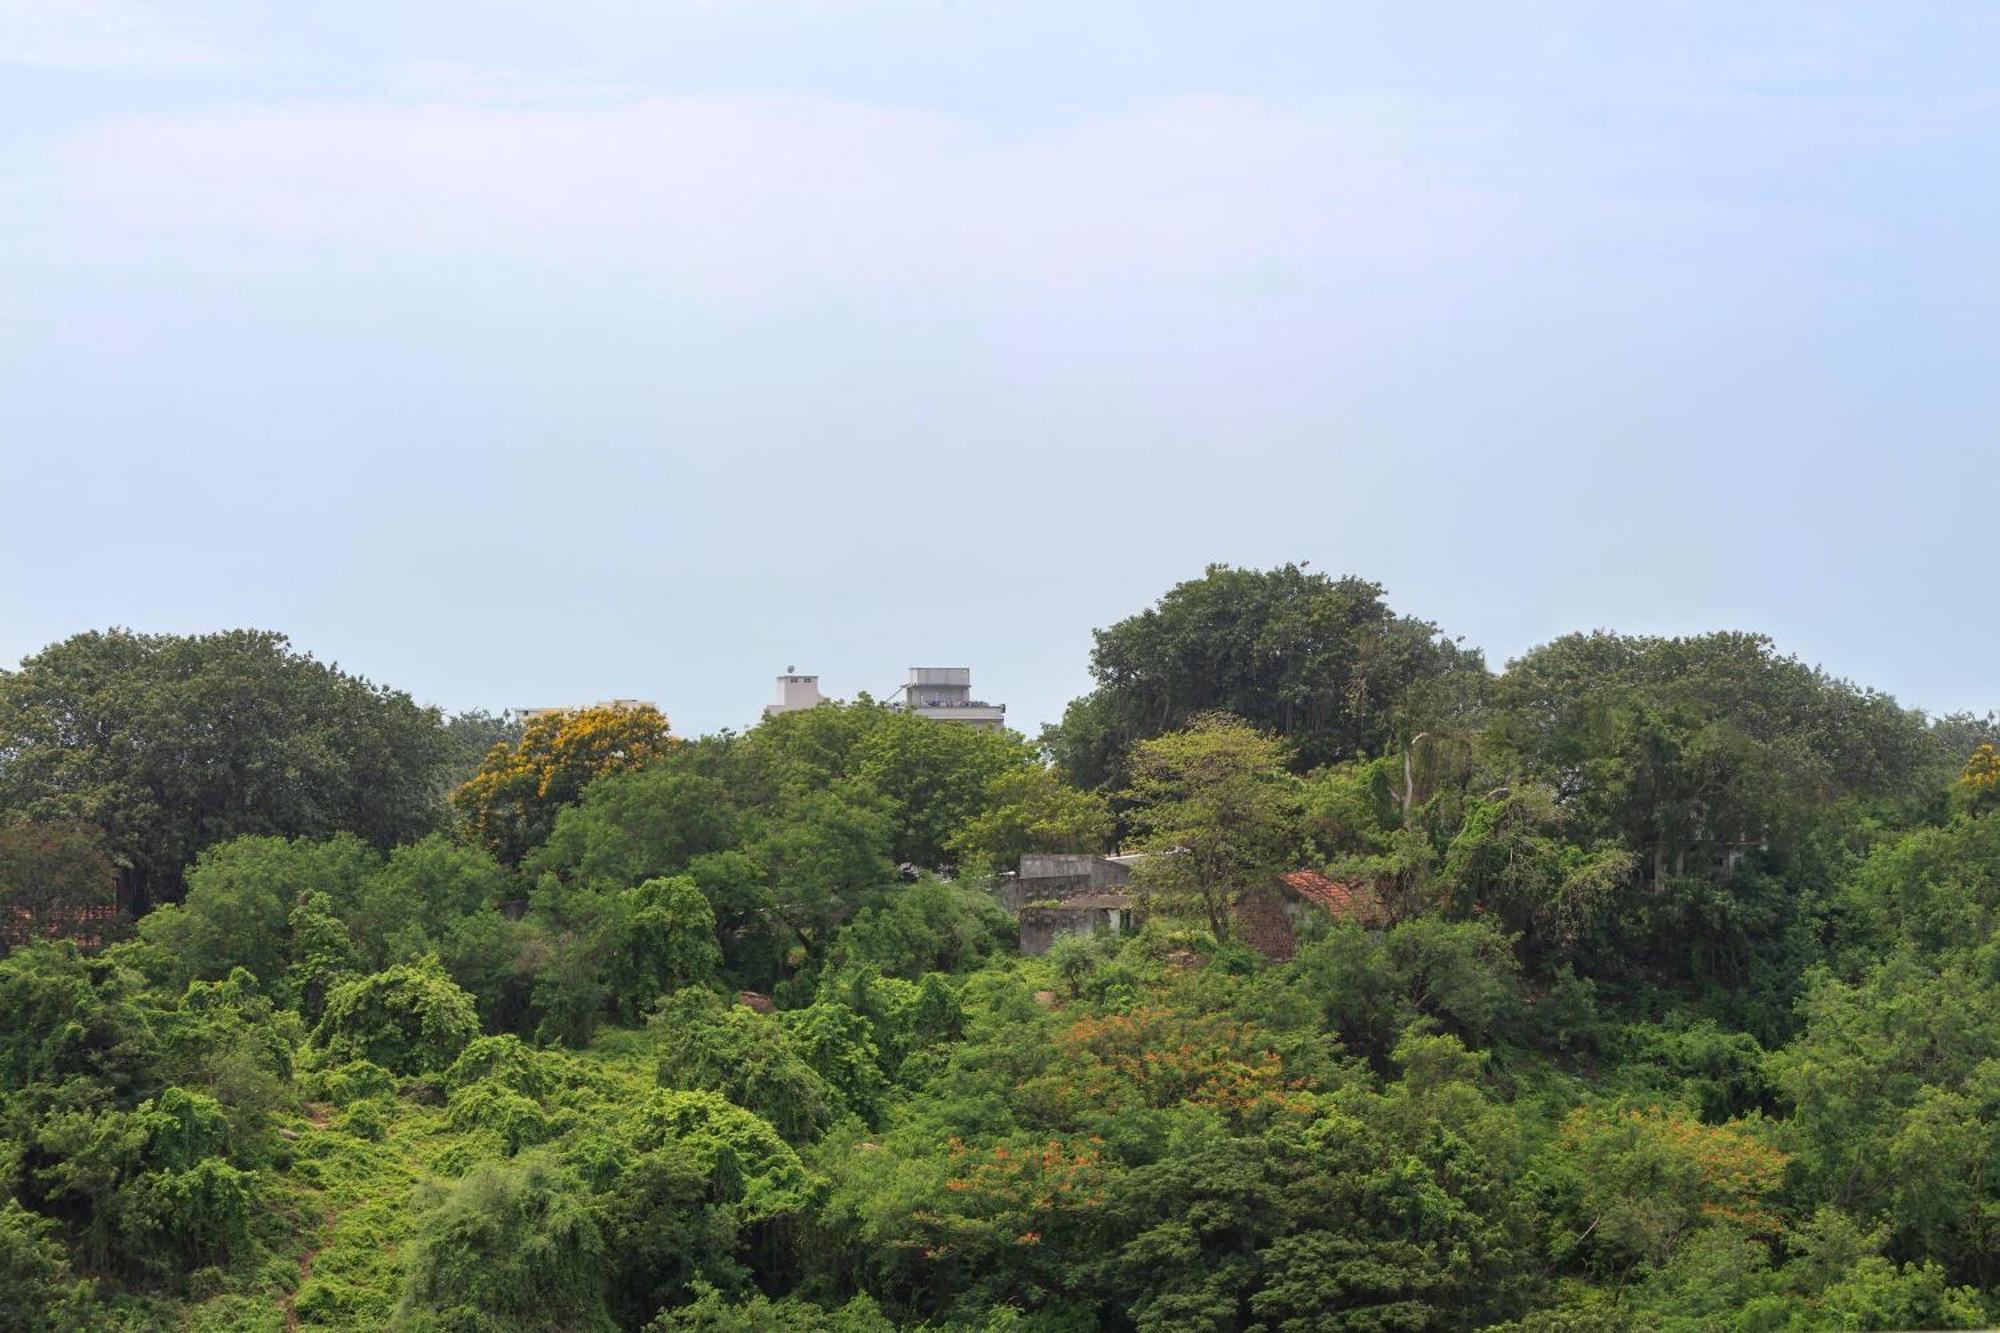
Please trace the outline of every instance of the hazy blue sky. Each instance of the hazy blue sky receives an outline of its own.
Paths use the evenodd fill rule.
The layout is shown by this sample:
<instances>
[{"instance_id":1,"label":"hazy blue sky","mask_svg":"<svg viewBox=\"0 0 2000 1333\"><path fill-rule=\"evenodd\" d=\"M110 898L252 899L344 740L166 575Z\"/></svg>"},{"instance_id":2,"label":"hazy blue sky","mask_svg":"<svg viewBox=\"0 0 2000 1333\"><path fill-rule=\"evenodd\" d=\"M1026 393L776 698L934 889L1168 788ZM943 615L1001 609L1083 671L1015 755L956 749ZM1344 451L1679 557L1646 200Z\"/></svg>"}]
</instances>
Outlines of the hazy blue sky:
<instances>
[{"instance_id":1,"label":"hazy blue sky","mask_svg":"<svg viewBox=\"0 0 2000 1333\"><path fill-rule=\"evenodd\" d=\"M1764 629L1797 654L1936 710L2000 706L1995 524L2000 413L2000 5L999 2L980 0L662 0L299 5L0 0L0 660L84 628L277 627L317 654L451 708L656 697L684 732L749 723L789 662L840 692L893 687L909 664L959 664L1029 732L1085 686L1089 634L1215 560L1361 573L1498 661L1567 629Z\"/></svg>"}]
</instances>

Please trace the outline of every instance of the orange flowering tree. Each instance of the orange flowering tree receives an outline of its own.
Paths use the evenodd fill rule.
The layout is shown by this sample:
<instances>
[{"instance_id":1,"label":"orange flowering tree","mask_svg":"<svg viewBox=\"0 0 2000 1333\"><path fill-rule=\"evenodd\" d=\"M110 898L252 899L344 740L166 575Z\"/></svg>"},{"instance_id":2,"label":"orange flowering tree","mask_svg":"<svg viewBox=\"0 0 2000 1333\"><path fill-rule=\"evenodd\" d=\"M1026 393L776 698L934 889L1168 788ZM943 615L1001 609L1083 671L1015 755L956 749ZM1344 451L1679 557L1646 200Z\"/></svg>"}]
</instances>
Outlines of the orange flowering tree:
<instances>
[{"instance_id":1,"label":"orange flowering tree","mask_svg":"<svg viewBox=\"0 0 2000 1333\"><path fill-rule=\"evenodd\" d=\"M1186 1104L1214 1109L1236 1124L1267 1119L1272 1113L1310 1111L1307 1082L1288 1076L1280 1055L1261 1039L1255 1027L1220 1014L1185 1014L1168 1008L1143 1006L1126 1013L1082 1018L1055 1033L1051 1068L1022 1084L1022 1102L1047 1124L1084 1125L1138 1108L1167 1109Z\"/></svg>"},{"instance_id":2,"label":"orange flowering tree","mask_svg":"<svg viewBox=\"0 0 2000 1333\"><path fill-rule=\"evenodd\" d=\"M474 776L452 794L451 800L470 834L510 866L549 836L560 808L576 800L591 781L609 774L639 768L669 752L676 744L663 714L651 706L589 708L541 716L528 723L518 743L495 745Z\"/></svg>"},{"instance_id":3,"label":"orange flowering tree","mask_svg":"<svg viewBox=\"0 0 2000 1333\"><path fill-rule=\"evenodd\" d=\"M1105 1204L1110 1178L1097 1141L1055 1137L1041 1143L1000 1143L977 1149L955 1138L948 1141L944 1189L909 1215L907 1231L893 1244L916 1255L936 1292L961 1293L978 1285L985 1303L1033 1304L1063 1286L1066 1268L1090 1252L1089 1239Z\"/></svg>"},{"instance_id":4,"label":"orange flowering tree","mask_svg":"<svg viewBox=\"0 0 2000 1333\"><path fill-rule=\"evenodd\" d=\"M1754 1121L1707 1125L1685 1111L1652 1106L1614 1110L1578 1106L1563 1122L1551 1155L1550 1176L1566 1199L1568 1214L1551 1246L1558 1258L1583 1253L1620 1269L1635 1264L1662 1265L1688 1233L1707 1225L1726 1225L1753 1236L1776 1236L1781 1222L1772 1200L1782 1184L1787 1155L1764 1141Z\"/></svg>"}]
</instances>

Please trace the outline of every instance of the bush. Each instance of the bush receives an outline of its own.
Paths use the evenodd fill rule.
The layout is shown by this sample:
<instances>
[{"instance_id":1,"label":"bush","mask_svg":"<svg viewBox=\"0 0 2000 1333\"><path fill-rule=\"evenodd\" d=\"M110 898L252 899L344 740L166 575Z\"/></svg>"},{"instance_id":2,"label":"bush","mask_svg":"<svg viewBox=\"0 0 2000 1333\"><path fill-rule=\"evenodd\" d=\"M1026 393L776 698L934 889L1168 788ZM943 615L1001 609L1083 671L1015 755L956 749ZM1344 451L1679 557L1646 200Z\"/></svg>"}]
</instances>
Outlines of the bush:
<instances>
[{"instance_id":1,"label":"bush","mask_svg":"<svg viewBox=\"0 0 2000 1333\"><path fill-rule=\"evenodd\" d=\"M396 1089L394 1076L380 1066L365 1060L357 1060L329 1069L316 1071L303 1082L307 1098L326 1101L339 1108L346 1108L364 1100L394 1096Z\"/></svg>"},{"instance_id":2,"label":"bush","mask_svg":"<svg viewBox=\"0 0 2000 1333\"><path fill-rule=\"evenodd\" d=\"M206 1264L221 1264L248 1251L250 1223L258 1205L255 1176L212 1156L187 1169L144 1172L121 1192L119 1202L122 1226L142 1263L163 1275L175 1275Z\"/></svg>"},{"instance_id":3,"label":"bush","mask_svg":"<svg viewBox=\"0 0 2000 1333\"><path fill-rule=\"evenodd\" d=\"M30 1333L82 1327L90 1293L87 1285L73 1280L64 1247L58 1238L56 1223L22 1208L18 1202L10 1199L0 1205L0 1324Z\"/></svg>"},{"instance_id":4,"label":"bush","mask_svg":"<svg viewBox=\"0 0 2000 1333\"><path fill-rule=\"evenodd\" d=\"M475 1083L492 1082L531 1098L541 1099L554 1089L557 1081L550 1069L552 1057L538 1053L510 1033L498 1036L480 1037L469 1044L445 1073L445 1086L452 1094Z\"/></svg>"},{"instance_id":5,"label":"bush","mask_svg":"<svg viewBox=\"0 0 2000 1333\"><path fill-rule=\"evenodd\" d=\"M382 1102L371 1099L357 1102L348 1109L339 1122L341 1131L357 1138L372 1142L379 1142L386 1137L387 1125Z\"/></svg>"},{"instance_id":6,"label":"bush","mask_svg":"<svg viewBox=\"0 0 2000 1333\"><path fill-rule=\"evenodd\" d=\"M511 1156L525 1148L545 1142L555 1135L550 1118L539 1103L496 1081L482 1081L456 1089L450 1096L448 1117L452 1128L463 1132L490 1131L505 1145L505 1152Z\"/></svg>"},{"instance_id":7,"label":"bush","mask_svg":"<svg viewBox=\"0 0 2000 1333\"><path fill-rule=\"evenodd\" d=\"M676 994L662 1008L654 1022L662 1043L658 1077L664 1087L713 1090L762 1117L793 1143L815 1138L836 1115L836 1097L824 1078L800 1055L785 1024L774 1015L763 1015L741 1006L726 1006L709 993L689 989Z\"/></svg>"},{"instance_id":8,"label":"bush","mask_svg":"<svg viewBox=\"0 0 2000 1333\"><path fill-rule=\"evenodd\" d=\"M606 1254L602 1236L583 1195L570 1178L546 1158L532 1157L513 1163L480 1165L456 1184L422 1220L394 1326L406 1329L474 1329L508 1333L592 1333L613 1328L605 1306Z\"/></svg>"},{"instance_id":9,"label":"bush","mask_svg":"<svg viewBox=\"0 0 2000 1333\"><path fill-rule=\"evenodd\" d=\"M313 1036L313 1042L330 1060L367 1060L401 1076L445 1069L479 1033L472 997L449 979L433 955L413 963L398 966L335 987L328 997L325 1013Z\"/></svg>"}]
</instances>

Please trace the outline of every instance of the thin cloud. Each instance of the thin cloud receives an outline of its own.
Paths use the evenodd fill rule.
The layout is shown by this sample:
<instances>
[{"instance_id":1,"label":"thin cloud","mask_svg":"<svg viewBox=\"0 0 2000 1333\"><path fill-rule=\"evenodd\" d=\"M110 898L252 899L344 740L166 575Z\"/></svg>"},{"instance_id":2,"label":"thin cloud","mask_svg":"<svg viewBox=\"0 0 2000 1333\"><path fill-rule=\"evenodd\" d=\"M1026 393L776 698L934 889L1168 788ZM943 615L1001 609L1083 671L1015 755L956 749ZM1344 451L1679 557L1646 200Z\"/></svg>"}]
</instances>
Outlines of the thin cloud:
<instances>
[{"instance_id":1,"label":"thin cloud","mask_svg":"<svg viewBox=\"0 0 2000 1333\"><path fill-rule=\"evenodd\" d=\"M400 65L391 73L390 90L396 95L413 101L515 106L603 102L629 100L637 93L633 87L600 79L585 71L562 71L552 75L536 75L448 60L413 60Z\"/></svg>"},{"instance_id":2,"label":"thin cloud","mask_svg":"<svg viewBox=\"0 0 2000 1333\"><path fill-rule=\"evenodd\" d=\"M205 39L199 30L183 20L122 0L0 0L0 64L82 72L117 73L174 73L234 63L240 56Z\"/></svg>"},{"instance_id":3,"label":"thin cloud","mask_svg":"<svg viewBox=\"0 0 2000 1333\"><path fill-rule=\"evenodd\" d=\"M1509 199L1456 183L1448 163L1418 160L1401 131L1355 107L1308 110L1221 96L1175 99L1030 132L1001 133L951 116L830 99L748 93L604 101L530 101L522 91L456 70L418 101L278 104L110 122L60 142L33 161L3 163L55 244L226 256L242 243L426 257L473 257L651 273L695 289L740 297L793 288L1009 288L1180 280L1328 264L1423 264L1454 253L1532 240Z\"/></svg>"}]
</instances>

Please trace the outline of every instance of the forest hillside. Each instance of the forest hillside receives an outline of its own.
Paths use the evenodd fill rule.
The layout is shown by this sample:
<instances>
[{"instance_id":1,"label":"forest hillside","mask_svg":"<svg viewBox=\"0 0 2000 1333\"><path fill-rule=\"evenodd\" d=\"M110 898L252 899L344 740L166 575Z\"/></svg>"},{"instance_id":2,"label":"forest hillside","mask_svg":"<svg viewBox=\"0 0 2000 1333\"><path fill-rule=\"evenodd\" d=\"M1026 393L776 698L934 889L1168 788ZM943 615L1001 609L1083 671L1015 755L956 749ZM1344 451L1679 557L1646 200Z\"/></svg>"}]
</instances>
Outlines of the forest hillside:
<instances>
[{"instance_id":1,"label":"forest hillside","mask_svg":"<svg viewBox=\"0 0 2000 1333\"><path fill-rule=\"evenodd\" d=\"M930 720L866 698L771 717L745 732L683 738L650 707L580 709L520 723L476 712L447 716L254 630L176 638L109 629L48 645L0 682L0 1329L675 1333L1576 1331L1981 1328L2000 1315L2000 737L1991 718L1936 717L1801 662L1757 634L1563 636L1499 667L1363 579L1215 566L1096 635L1091 690L1037 738ZM1023 856L1117 854L1131 911L1022 954ZM1245 929L1247 906L1299 870L1338 890L1289 908L1293 939L1274 951Z\"/></svg>"}]
</instances>

